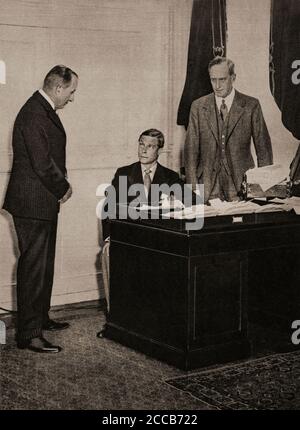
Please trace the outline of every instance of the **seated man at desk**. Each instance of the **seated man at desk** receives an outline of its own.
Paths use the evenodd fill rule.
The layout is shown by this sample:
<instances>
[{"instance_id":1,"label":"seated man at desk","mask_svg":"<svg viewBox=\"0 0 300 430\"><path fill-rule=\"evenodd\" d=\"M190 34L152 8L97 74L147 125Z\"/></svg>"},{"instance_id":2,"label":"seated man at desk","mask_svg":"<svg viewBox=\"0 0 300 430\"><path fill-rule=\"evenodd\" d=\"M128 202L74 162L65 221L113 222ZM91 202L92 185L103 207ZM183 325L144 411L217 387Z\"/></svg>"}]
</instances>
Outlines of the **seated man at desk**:
<instances>
[{"instance_id":1,"label":"seated man at desk","mask_svg":"<svg viewBox=\"0 0 300 430\"><path fill-rule=\"evenodd\" d=\"M149 129L142 132L138 140L138 157L139 161L127 166L118 168L112 181L112 185L115 189L118 203L119 187L119 178L124 176L127 180L127 191L133 184L143 184L148 203L151 203L151 185L154 184L160 185L164 184L171 186L178 183L183 189L184 183L176 172L163 166L157 161L161 150L164 146L164 136L162 132L156 129ZM109 222L107 218L102 220L102 225L103 239L106 241L102 251L102 258L103 280L107 304L107 311L109 311ZM136 197L128 196L128 203ZM97 337L101 337L101 332L99 332Z\"/></svg>"}]
</instances>

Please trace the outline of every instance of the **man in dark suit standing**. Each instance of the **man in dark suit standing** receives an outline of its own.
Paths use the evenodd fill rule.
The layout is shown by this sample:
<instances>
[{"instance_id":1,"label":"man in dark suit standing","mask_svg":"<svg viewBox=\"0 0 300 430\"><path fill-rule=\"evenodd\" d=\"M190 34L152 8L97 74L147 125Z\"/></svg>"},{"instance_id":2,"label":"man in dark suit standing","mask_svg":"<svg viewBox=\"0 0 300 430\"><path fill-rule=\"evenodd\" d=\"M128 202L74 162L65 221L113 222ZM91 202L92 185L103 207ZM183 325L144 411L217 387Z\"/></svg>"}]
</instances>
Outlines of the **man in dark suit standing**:
<instances>
[{"instance_id":1,"label":"man in dark suit standing","mask_svg":"<svg viewBox=\"0 0 300 430\"><path fill-rule=\"evenodd\" d=\"M234 64L231 60L221 57L216 57L210 63L208 68L211 82L214 92L198 99L193 102L191 109L185 145L185 162L186 182L195 188L197 183L204 183L204 201L215 198L231 201L239 198L238 196L245 172L255 166L251 153L251 137L254 144L257 156L258 167L272 164L273 160L271 141L263 116L259 101L252 97L243 94L232 88L236 77L234 70Z\"/></svg>"},{"instance_id":2,"label":"man in dark suit standing","mask_svg":"<svg viewBox=\"0 0 300 430\"><path fill-rule=\"evenodd\" d=\"M56 112L57 109L63 109L66 104L73 101L78 82L78 75L69 68L59 65L50 70L44 80L43 89L35 92L24 105L18 114L14 124L12 145L13 149L13 162L11 174L3 206L13 217L20 252L17 271L17 299L18 313L17 346L22 349L29 349L36 352L53 353L59 352L61 348L52 344L43 337L43 330L62 330L69 327L69 323L55 322L49 318L49 313L53 281L57 224L57 218L60 206L71 197L72 189L67 179L65 156L66 136L64 128Z\"/></svg>"}]
</instances>

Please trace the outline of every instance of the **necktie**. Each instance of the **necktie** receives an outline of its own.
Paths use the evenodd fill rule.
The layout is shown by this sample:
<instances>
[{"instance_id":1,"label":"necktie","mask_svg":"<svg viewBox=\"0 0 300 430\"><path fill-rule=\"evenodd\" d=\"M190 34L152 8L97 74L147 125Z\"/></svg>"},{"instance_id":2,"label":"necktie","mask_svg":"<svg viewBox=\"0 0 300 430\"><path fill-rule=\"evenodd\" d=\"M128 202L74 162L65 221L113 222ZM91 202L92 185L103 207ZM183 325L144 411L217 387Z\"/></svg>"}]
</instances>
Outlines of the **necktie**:
<instances>
[{"instance_id":1,"label":"necktie","mask_svg":"<svg viewBox=\"0 0 300 430\"><path fill-rule=\"evenodd\" d=\"M225 122L228 114L228 109L224 99L222 99L222 103L220 109L221 119L222 117L223 122Z\"/></svg>"},{"instance_id":2,"label":"necktie","mask_svg":"<svg viewBox=\"0 0 300 430\"><path fill-rule=\"evenodd\" d=\"M151 179L150 175L151 171L152 170L148 169L144 171L144 185L147 191L147 195L148 195L150 190L151 184Z\"/></svg>"}]
</instances>

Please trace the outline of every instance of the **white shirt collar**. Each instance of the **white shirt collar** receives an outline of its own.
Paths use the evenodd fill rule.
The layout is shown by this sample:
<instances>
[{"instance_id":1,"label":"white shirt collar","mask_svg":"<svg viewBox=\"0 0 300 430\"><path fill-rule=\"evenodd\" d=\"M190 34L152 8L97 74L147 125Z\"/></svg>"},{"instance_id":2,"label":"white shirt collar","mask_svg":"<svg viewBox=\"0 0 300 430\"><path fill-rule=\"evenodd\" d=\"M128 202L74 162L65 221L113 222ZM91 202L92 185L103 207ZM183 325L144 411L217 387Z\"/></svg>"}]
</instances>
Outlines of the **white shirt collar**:
<instances>
[{"instance_id":1,"label":"white shirt collar","mask_svg":"<svg viewBox=\"0 0 300 430\"><path fill-rule=\"evenodd\" d=\"M53 109L54 111L55 109L55 105L51 98L42 90L44 89L39 89L39 92L46 100L51 106Z\"/></svg>"},{"instance_id":2,"label":"white shirt collar","mask_svg":"<svg viewBox=\"0 0 300 430\"><path fill-rule=\"evenodd\" d=\"M219 111L222 103L223 98L225 101L225 103L227 107L228 111L229 112L232 105L235 94L235 90L233 87L232 90L230 94L225 97L219 97L215 96L216 103Z\"/></svg>"}]
</instances>

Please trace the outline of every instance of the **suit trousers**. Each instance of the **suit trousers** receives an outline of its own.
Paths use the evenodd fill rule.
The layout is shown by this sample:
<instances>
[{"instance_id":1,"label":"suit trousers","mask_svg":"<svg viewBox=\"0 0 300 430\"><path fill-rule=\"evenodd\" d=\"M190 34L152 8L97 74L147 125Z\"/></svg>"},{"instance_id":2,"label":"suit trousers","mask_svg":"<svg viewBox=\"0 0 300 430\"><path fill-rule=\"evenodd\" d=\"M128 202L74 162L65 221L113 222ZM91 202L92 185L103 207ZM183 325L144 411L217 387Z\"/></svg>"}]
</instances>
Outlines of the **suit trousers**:
<instances>
[{"instance_id":1,"label":"suit trousers","mask_svg":"<svg viewBox=\"0 0 300 430\"><path fill-rule=\"evenodd\" d=\"M23 218L14 216L13 218L18 241L20 255L18 260L17 275L17 297L18 319L17 340L25 340L34 338L42 335L42 326L49 318L48 314L50 306L53 282L57 227L57 217L51 221L27 218Z\"/></svg>"},{"instance_id":2,"label":"suit trousers","mask_svg":"<svg viewBox=\"0 0 300 430\"><path fill-rule=\"evenodd\" d=\"M225 166L222 161L220 167L216 180L209 199L219 198L222 200L230 201L239 200L236 188L233 181L232 177Z\"/></svg>"}]
</instances>

